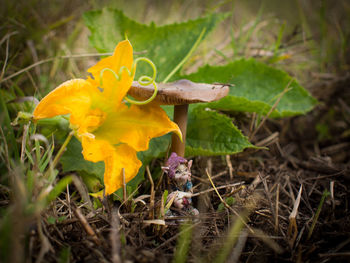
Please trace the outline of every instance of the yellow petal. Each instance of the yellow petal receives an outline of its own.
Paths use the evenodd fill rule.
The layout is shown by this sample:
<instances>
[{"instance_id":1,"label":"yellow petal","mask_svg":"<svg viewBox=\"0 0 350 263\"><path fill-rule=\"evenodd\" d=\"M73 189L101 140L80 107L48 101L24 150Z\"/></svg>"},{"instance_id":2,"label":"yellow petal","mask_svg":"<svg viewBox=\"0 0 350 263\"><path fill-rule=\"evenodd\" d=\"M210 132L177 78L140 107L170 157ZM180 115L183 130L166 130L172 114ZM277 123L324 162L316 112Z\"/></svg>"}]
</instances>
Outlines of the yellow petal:
<instances>
[{"instance_id":1,"label":"yellow petal","mask_svg":"<svg viewBox=\"0 0 350 263\"><path fill-rule=\"evenodd\" d=\"M117 74L119 74L122 67L126 67L131 74L133 59L133 50L131 45L128 40L124 40L117 45L114 52L112 56L105 58L100 61L94 66L87 70L92 74L93 78L88 80L96 83L96 85L100 86L100 75L101 71L107 68L113 70ZM119 105L129 89L132 83L134 75L129 75L127 71L123 70L121 76L120 74L121 79L119 81L109 70L105 70L103 74L103 83L102 87L104 96L114 103L117 107Z\"/></svg>"},{"instance_id":2,"label":"yellow petal","mask_svg":"<svg viewBox=\"0 0 350 263\"><path fill-rule=\"evenodd\" d=\"M88 136L83 136L82 139L82 144L83 150L82 152L85 159L89 161L96 162L103 161L110 155L112 151L114 151L113 147L108 141L104 140L97 140Z\"/></svg>"},{"instance_id":3,"label":"yellow petal","mask_svg":"<svg viewBox=\"0 0 350 263\"><path fill-rule=\"evenodd\" d=\"M105 165L104 181L105 187L105 191L106 195L112 194L123 185L123 169L124 167L125 179L125 183L129 182L132 178L136 176L138 171L141 166L141 162L137 158L135 150L125 144L114 146L107 141L103 140L95 139L87 137L82 137L83 154L85 159L93 162L104 161Z\"/></svg>"},{"instance_id":4,"label":"yellow petal","mask_svg":"<svg viewBox=\"0 0 350 263\"><path fill-rule=\"evenodd\" d=\"M181 132L178 126L168 118L168 116L160 106L153 104L141 105L143 106L132 105L129 107L123 104L121 104L117 111L108 115L104 122L94 133L97 138L103 138L114 144L122 142L127 144L137 151L142 151L147 150L150 139L161 136L170 132L176 132L181 139Z\"/></svg>"},{"instance_id":5,"label":"yellow petal","mask_svg":"<svg viewBox=\"0 0 350 263\"><path fill-rule=\"evenodd\" d=\"M125 172L125 183L129 182L132 179L137 175L138 171L142 164L137 158L136 151L127 145L123 144L116 147L114 154L105 160L105 167L104 182L106 189L106 196L114 192L118 189L123 186L123 167Z\"/></svg>"},{"instance_id":6,"label":"yellow petal","mask_svg":"<svg viewBox=\"0 0 350 263\"><path fill-rule=\"evenodd\" d=\"M81 79L73 79L65 82L55 89L42 99L35 109L33 115L35 119L40 119L53 117L58 115L71 114L70 121L71 123L76 125L80 123L84 118L90 107L92 92L93 88L90 83L85 80Z\"/></svg>"}]
</instances>

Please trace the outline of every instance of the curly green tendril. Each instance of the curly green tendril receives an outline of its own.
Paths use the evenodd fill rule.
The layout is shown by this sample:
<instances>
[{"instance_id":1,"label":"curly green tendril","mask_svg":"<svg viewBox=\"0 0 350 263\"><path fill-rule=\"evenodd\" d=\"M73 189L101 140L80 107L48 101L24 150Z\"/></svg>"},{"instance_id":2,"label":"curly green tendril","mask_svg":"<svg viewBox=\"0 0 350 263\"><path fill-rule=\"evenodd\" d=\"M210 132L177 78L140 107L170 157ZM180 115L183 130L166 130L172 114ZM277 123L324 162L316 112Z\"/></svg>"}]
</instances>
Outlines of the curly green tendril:
<instances>
[{"instance_id":1,"label":"curly green tendril","mask_svg":"<svg viewBox=\"0 0 350 263\"><path fill-rule=\"evenodd\" d=\"M152 84L154 87L154 92L151 97L144 101L139 101L131 99L126 96L123 98L127 101L132 104L140 105L144 105L151 102L156 96L158 91L157 85L156 85L155 81L157 72L155 64L149 59L145 57L140 57L135 60L132 66L131 71L125 66L120 67L118 74L113 70L109 68L105 68L101 70L100 75L100 86L103 87L103 75L105 71L108 71L112 73L115 78L120 82L123 71L126 71L127 73L130 77L134 75L135 74L136 66L139 61L143 61L149 64L152 68L153 72L153 76L151 77L145 75L138 77L140 78L136 81L142 86L147 86Z\"/></svg>"}]
</instances>

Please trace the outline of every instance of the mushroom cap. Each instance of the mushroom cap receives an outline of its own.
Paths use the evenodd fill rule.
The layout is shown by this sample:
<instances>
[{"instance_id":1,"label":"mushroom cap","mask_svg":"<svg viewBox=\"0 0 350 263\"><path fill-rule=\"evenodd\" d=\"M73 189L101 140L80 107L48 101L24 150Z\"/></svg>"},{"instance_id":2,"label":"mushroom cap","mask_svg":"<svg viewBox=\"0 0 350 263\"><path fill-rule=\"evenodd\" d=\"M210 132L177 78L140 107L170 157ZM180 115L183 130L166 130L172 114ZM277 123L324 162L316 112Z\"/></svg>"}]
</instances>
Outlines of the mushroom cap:
<instances>
[{"instance_id":1,"label":"mushroom cap","mask_svg":"<svg viewBox=\"0 0 350 263\"><path fill-rule=\"evenodd\" d=\"M158 93L153 101L154 101L161 105L179 105L196 103L203 102L210 102L218 100L224 97L228 94L229 90L229 85L225 84L213 84L195 83L188 80L183 79L170 83L157 83ZM154 85L142 86L138 82L134 81L128 93L130 95L136 99L140 100L144 100L150 98L154 92Z\"/></svg>"}]
</instances>

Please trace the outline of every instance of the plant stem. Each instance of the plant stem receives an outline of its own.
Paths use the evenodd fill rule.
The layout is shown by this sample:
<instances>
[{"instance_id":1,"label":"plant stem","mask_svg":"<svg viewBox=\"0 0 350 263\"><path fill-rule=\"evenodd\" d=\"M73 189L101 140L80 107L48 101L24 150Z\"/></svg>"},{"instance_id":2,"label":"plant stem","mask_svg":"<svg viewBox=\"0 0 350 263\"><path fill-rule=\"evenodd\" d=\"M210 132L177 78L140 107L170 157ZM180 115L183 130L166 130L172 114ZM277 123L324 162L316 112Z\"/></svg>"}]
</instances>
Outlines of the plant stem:
<instances>
[{"instance_id":1,"label":"plant stem","mask_svg":"<svg viewBox=\"0 0 350 263\"><path fill-rule=\"evenodd\" d=\"M179 70L192 54L198 46L201 41L203 37L205 32L206 32L206 26L201 32L199 36L189 52L183 59L168 75L163 81L163 83L167 83L172 76Z\"/></svg>"},{"instance_id":2,"label":"plant stem","mask_svg":"<svg viewBox=\"0 0 350 263\"><path fill-rule=\"evenodd\" d=\"M72 137L74 133L74 131L71 131L68 135L61 147L57 154L56 155L52 163L52 168L54 168L57 164L59 160L66 148Z\"/></svg>"}]
</instances>

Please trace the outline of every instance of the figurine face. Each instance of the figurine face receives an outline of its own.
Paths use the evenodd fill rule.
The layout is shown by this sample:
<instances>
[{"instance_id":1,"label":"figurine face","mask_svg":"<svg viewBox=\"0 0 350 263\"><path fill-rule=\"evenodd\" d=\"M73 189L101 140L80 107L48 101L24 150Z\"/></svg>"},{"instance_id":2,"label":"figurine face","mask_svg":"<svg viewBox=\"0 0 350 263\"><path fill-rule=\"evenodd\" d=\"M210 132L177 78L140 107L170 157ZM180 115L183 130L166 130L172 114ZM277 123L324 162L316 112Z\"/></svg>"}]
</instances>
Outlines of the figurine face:
<instances>
[{"instance_id":1,"label":"figurine face","mask_svg":"<svg viewBox=\"0 0 350 263\"><path fill-rule=\"evenodd\" d=\"M184 185L186 182L191 180L191 174L190 170L188 166L184 164L179 164L181 165L178 165L175 171L175 175L174 180L181 185Z\"/></svg>"},{"instance_id":2,"label":"figurine face","mask_svg":"<svg viewBox=\"0 0 350 263\"><path fill-rule=\"evenodd\" d=\"M191 181L191 172L192 160L188 161L184 158L180 156L173 152L169 158L167 162L165 167L161 167L168 175L170 179L174 180L176 185L179 186L184 186L186 183Z\"/></svg>"}]
</instances>

